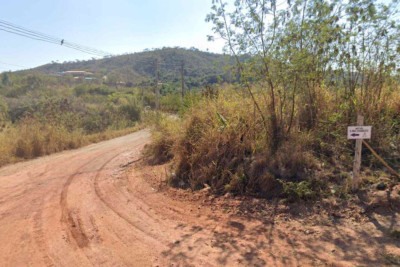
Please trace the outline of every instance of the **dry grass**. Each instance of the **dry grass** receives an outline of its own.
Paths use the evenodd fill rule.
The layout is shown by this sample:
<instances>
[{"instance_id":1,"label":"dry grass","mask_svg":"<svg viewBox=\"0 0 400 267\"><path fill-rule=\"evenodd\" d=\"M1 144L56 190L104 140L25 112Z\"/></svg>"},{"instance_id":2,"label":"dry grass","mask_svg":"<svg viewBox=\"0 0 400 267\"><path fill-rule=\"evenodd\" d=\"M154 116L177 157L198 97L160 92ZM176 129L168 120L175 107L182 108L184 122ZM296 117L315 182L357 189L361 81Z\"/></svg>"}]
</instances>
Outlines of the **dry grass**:
<instances>
[{"instance_id":1,"label":"dry grass","mask_svg":"<svg viewBox=\"0 0 400 267\"><path fill-rule=\"evenodd\" d=\"M171 160L174 156L172 150L177 138L179 129L179 122L177 118L167 115L160 113L152 113L146 115L146 123L149 124L156 125L152 133L153 141L150 145L146 145L144 154L148 159L149 164L162 164Z\"/></svg>"},{"instance_id":2,"label":"dry grass","mask_svg":"<svg viewBox=\"0 0 400 267\"><path fill-rule=\"evenodd\" d=\"M228 90L217 98L205 98L190 109L186 114L182 122L167 118L161 118L156 124L153 136L154 140L147 153L151 155L152 163L160 163L175 158L176 166L176 175L170 180L174 186L188 187L194 190L203 188L206 183L216 193L232 192L242 194L252 194L269 196L278 194L281 186L277 179L292 180L300 180L305 178L307 170L315 165L315 160L310 153L305 151L307 136L294 137L282 145L275 155L271 155L267 148L269 143L267 131L262 124L260 116L255 112L250 98Z\"/></svg>"},{"instance_id":3,"label":"dry grass","mask_svg":"<svg viewBox=\"0 0 400 267\"><path fill-rule=\"evenodd\" d=\"M247 194L268 197L272 197L285 195L294 198L313 199L327 189L328 180L346 183L341 179L333 179L336 170L346 168L352 164L353 144L346 139L346 128L351 122L347 116L349 107L340 102L340 92L332 92L325 88L318 88L315 92L317 101L315 109L317 113L317 120L311 129L302 128L301 121L307 121L307 113L303 109L305 104L298 100L295 111L295 123L290 134L286 135L276 151L271 151L270 129L263 124L261 116L256 110L250 96L240 90L229 88L222 88L217 97L204 97L187 110L181 121L172 120L167 117L161 117L155 121L154 142L148 152L151 156L153 163L159 163L174 159L175 172L170 181L174 186L190 188L195 191L209 185L214 193L221 194L228 192L236 194ZM400 140L400 136L393 125L400 125L398 101L388 101L379 103L381 112L365 111L366 122L376 129L372 142L381 144L383 150L393 145L393 141ZM255 89L257 102L262 110L267 111L268 100ZM387 99L400 99L398 93L389 91ZM283 130L287 128L288 116L280 118ZM321 165L327 173L332 170L328 179L321 174ZM345 184L335 185L345 189ZM264 115L268 120L268 111Z\"/></svg>"},{"instance_id":4,"label":"dry grass","mask_svg":"<svg viewBox=\"0 0 400 267\"><path fill-rule=\"evenodd\" d=\"M65 150L78 148L90 144L128 134L135 131L142 126L138 126L120 130L107 130L103 132L89 135L85 135L81 130L75 130L71 132L62 127L58 127L42 124L34 120L26 120L17 125L16 127L8 128L0 132L0 166L7 164L12 163L26 159L30 159L58 152Z\"/></svg>"}]
</instances>

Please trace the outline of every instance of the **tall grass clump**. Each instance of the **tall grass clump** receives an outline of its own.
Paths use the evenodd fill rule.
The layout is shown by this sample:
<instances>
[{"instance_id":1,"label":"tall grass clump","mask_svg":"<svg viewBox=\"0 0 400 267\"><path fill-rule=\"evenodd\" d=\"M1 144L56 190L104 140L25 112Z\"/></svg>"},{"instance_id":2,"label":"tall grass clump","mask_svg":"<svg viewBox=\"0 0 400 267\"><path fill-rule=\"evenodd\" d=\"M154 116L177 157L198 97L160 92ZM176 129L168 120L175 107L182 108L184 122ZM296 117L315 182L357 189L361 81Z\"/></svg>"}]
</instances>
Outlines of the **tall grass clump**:
<instances>
[{"instance_id":1,"label":"tall grass clump","mask_svg":"<svg viewBox=\"0 0 400 267\"><path fill-rule=\"evenodd\" d=\"M10 133L9 129L6 129L0 132L0 142L1 146L0 147L0 166L11 162L13 157L14 141L14 136Z\"/></svg>"},{"instance_id":2,"label":"tall grass clump","mask_svg":"<svg viewBox=\"0 0 400 267\"><path fill-rule=\"evenodd\" d=\"M176 139L179 135L179 118L175 116L152 111L148 111L144 116L145 124L150 125L154 125L152 132L152 136L153 142L145 147L145 155L148 159L149 163L154 164L162 164L167 162L171 160L174 156L173 150Z\"/></svg>"},{"instance_id":3,"label":"tall grass clump","mask_svg":"<svg viewBox=\"0 0 400 267\"><path fill-rule=\"evenodd\" d=\"M353 153L353 142L349 142L346 137L348 122L347 112L350 107L333 99L342 97L339 92L333 92L325 88L315 89L316 104L315 109L318 113L318 119L310 129L301 124L308 115L303 113L304 103L299 102L294 111L295 117L291 132L287 132L283 123L285 135L276 150L271 148L271 129L263 123L263 119L254 106L254 100L245 90L232 86L222 86L216 96L205 95L198 101L185 111L181 118L166 116L159 116L155 124L154 133L154 141L149 152L154 163L163 163L173 158L174 173L170 180L172 185L197 190L209 185L215 194L223 194L227 192L265 197L286 196L290 199L313 199L324 193L330 180L340 181L333 176L344 170L351 170ZM383 103L378 117L377 112L365 110L366 123L371 124L375 127L379 125L390 132L383 135L378 128L372 143L381 143L380 148L390 155L390 145L385 149L385 143L393 145L395 140L399 140L398 130L393 128L397 118L397 102L388 101ZM264 101L264 95L254 88L254 96L262 110L268 110L268 101ZM372 157L364 163L372 166L375 162ZM398 97L396 92L389 99ZM364 154L369 157L368 151Z\"/></svg>"},{"instance_id":4,"label":"tall grass clump","mask_svg":"<svg viewBox=\"0 0 400 267\"><path fill-rule=\"evenodd\" d=\"M68 149L74 149L88 143L84 135L79 130L69 131L65 128L60 126L54 126L42 123L32 119L26 119L19 124L13 131L17 134L15 139L14 152L15 157L19 158L28 159L50 154Z\"/></svg>"},{"instance_id":5,"label":"tall grass clump","mask_svg":"<svg viewBox=\"0 0 400 267\"><path fill-rule=\"evenodd\" d=\"M308 170L313 168L316 163L314 157L307 150L309 145L308 136L303 134L292 136L274 153L269 149L269 135L262 122L262 118L255 111L251 98L239 90L229 89L223 89L218 96L205 96L188 109L181 121L170 117L163 117L156 123L154 134L154 141L149 151L153 154L153 161L164 162L173 158L176 166L175 173L171 179L172 185L188 187L194 190L202 188L206 185L210 186L214 192L219 194L227 192L268 196L280 193L281 181L300 181L309 178Z\"/></svg>"}]
</instances>

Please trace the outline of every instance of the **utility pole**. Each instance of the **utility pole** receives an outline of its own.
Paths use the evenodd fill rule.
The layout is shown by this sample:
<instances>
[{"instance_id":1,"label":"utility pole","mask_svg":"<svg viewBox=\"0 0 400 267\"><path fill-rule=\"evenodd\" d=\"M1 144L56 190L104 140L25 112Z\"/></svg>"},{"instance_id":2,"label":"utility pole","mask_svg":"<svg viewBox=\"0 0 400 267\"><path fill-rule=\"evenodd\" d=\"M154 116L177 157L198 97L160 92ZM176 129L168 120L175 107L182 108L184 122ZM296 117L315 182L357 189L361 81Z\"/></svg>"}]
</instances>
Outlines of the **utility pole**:
<instances>
[{"instance_id":1,"label":"utility pole","mask_svg":"<svg viewBox=\"0 0 400 267\"><path fill-rule=\"evenodd\" d=\"M184 62L182 59L181 66L181 89L182 99L183 99L185 94L184 81Z\"/></svg>"},{"instance_id":2,"label":"utility pole","mask_svg":"<svg viewBox=\"0 0 400 267\"><path fill-rule=\"evenodd\" d=\"M156 82L155 88L156 98L156 108L158 111L159 107L160 92L159 85L159 75L160 77L159 68L159 59L157 58L155 62L155 66Z\"/></svg>"}]
</instances>

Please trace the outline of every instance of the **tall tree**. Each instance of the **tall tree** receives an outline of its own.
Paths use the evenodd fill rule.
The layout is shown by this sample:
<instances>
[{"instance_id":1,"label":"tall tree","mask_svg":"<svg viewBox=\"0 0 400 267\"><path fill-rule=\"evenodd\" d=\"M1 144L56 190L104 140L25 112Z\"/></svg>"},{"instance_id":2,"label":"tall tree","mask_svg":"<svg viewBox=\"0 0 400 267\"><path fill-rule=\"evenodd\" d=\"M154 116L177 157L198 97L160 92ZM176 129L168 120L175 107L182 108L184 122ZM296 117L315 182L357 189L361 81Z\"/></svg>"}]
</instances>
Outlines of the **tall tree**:
<instances>
[{"instance_id":1,"label":"tall tree","mask_svg":"<svg viewBox=\"0 0 400 267\"><path fill-rule=\"evenodd\" d=\"M270 137L272 151L276 150L281 142L292 130L296 113L297 99L301 99L304 105L297 108L300 112L300 122L304 129L312 129L318 121L317 98L317 89L327 85L344 92L343 97L349 107L348 118L352 119L357 108L369 109L380 99L383 86L399 67L400 35L400 26L398 18L398 0L393 0L390 4L379 3L374 0L351 0L347 1L337 0L295 0L278 2L274 0L236 0L233 7L222 0L212 0L212 12L207 16L206 21L212 22L214 33L226 41L226 48L236 59L242 83L253 98L254 104L262 117ZM261 94L267 94L268 110L262 110L258 99L254 95L261 86ZM357 91L362 96L360 101L356 103ZM246 62L243 58L250 58Z\"/></svg>"}]
</instances>

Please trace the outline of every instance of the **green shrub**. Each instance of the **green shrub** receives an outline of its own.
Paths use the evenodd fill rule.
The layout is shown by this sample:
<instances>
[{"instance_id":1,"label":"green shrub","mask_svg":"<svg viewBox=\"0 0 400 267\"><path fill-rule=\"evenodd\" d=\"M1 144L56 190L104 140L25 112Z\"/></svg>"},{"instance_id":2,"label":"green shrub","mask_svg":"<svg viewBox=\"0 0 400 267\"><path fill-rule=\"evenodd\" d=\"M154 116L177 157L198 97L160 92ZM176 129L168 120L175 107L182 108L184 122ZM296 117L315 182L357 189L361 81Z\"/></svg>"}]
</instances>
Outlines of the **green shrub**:
<instances>
[{"instance_id":1,"label":"green shrub","mask_svg":"<svg viewBox=\"0 0 400 267\"><path fill-rule=\"evenodd\" d=\"M283 189L282 193L283 193L284 198L285 197L290 201L307 200L313 200L317 198L320 194L319 188L316 183L316 180L312 181L313 180L306 180L299 182L294 182L279 180L281 182Z\"/></svg>"},{"instance_id":2,"label":"green shrub","mask_svg":"<svg viewBox=\"0 0 400 267\"><path fill-rule=\"evenodd\" d=\"M180 93L172 93L161 97L160 102L160 107L163 111L171 113L177 113L180 109L182 105L182 98Z\"/></svg>"},{"instance_id":3,"label":"green shrub","mask_svg":"<svg viewBox=\"0 0 400 267\"><path fill-rule=\"evenodd\" d=\"M124 104L119 107L119 111L121 115L125 117L125 118L134 122L139 121L141 118L141 108L135 101L131 101L126 104Z\"/></svg>"}]
</instances>

